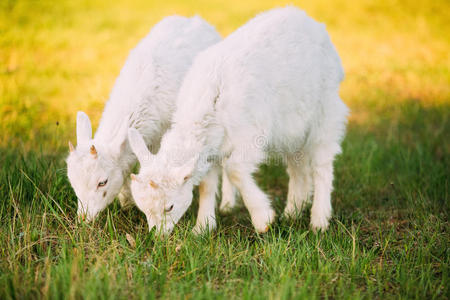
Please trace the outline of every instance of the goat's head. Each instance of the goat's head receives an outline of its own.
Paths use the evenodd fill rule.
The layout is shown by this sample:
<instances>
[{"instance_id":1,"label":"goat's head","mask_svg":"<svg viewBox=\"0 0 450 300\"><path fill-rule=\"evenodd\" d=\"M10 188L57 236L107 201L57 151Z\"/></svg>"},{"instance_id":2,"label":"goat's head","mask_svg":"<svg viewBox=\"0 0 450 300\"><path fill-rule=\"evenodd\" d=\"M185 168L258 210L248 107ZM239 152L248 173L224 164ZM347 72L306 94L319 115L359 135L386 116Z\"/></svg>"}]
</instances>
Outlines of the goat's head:
<instances>
[{"instance_id":1,"label":"goat's head","mask_svg":"<svg viewBox=\"0 0 450 300\"><path fill-rule=\"evenodd\" d=\"M137 157L141 166L140 174L131 174L131 189L134 200L137 206L146 216L150 230L155 226L157 231L165 235L170 234L176 224L186 211L192 202L192 194L193 184L191 179L191 175L195 166L195 160L191 160L180 165L175 162L167 155L162 157L161 151L155 156L148 150L142 137L137 130L130 128L128 131L128 137L131 148Z\"/></svg>"},{"instance_id":2,"label":"goat's head","mask_svg":"<svg viewBox=\"0 0 450 300\"><path fill-rule=\"evenodd\" d=\"M69 180L78 198L78 218L88 221L92 221L107 205L111 203L119 192L124 182L123 174L120 168L117 164L111 148L117 149L117 145L106 145L92 140L92 127L88 116L82 112L78 112L77 119L77 149L69 142L70 153L67 159L67 171ZM115 140L110 143L116 143Z\"/></svg>"}]
</instances>

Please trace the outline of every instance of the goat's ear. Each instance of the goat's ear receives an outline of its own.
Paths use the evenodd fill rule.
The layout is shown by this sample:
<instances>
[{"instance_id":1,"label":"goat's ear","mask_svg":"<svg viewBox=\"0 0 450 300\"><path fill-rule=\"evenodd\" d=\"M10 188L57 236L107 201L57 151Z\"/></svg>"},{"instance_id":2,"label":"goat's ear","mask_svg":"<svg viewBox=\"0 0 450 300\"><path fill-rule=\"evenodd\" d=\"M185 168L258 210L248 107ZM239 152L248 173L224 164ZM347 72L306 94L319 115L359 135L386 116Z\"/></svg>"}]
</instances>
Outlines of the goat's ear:
<instances>
[{"instance_id":1,"label":"goat's ear","mask_svg":"<svg viewBox=\"0 0 450 300\"><path fill-rule=\"evenodd\" d=\"M191 178L194 172L197 163L197 159L195 157L190 159L184 163L179 167L175 168L173 172L173 176L178 179L177 180L179 184L183 184Z\"/></svg>"},{"instance_id":2,"label":"goat's ear","mask_svg":"<svg viewBox=\"0 0 450 300\"><path fill-rule=\"evenodd\" d=\"M80 111L77 114L77 145L87 144L91 139L92 137L92 130L91 123L89 118L84 112Z\"/></svg>"},{"instance_id":3,"label":"goat's ear","mask_svg":"<svg viewBox=\"0 0 450 300\"><path fill-rule=\"evenodd\" d=\"M110 145L110 149L114 156L115 154L117 158L121 156L119 155L124 152L126 149L125 150L127 139L128 127L128 123L124 121L118 130L114 138L111 142Z\"/></svg>"},{"instance_id":4,"label":"goat's ear","mask_svg":"<svg viewBox=\"0 0 450 300\"><path fill-rule=\"evenodd\" d=\"M146 163L150 160L152 155L150 151L148 149L143 138L139 132L134 128L129 128L128 131L128 140L130 144L132 150L138 159L141 165L141 166Z\"/></svg>"}]
</instances>

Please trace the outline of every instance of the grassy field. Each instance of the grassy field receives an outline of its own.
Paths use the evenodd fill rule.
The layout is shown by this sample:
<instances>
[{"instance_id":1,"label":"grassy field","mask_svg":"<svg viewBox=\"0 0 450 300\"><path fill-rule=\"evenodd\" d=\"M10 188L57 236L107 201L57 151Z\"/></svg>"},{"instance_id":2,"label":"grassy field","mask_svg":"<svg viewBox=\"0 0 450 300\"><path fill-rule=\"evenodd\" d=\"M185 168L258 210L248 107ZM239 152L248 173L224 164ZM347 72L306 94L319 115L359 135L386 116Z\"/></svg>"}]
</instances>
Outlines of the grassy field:
<instances>
[{"instance_id":1,"label":"grassy field","mask_svg":"<svg viewBox=\"0 0 450 300\"><path fill-rule=\"evenodd\" d=\"M195 221L197 205L196 200L170 239L160 240L148 233L144 215L136 209L122 211L115 202L92 225L76 224L76 197L67 180L64 160L69 139L75 142L75 118L77 110L85 110L97 124L110 89L129 51L162 16L177 13L187 15L200 14L226 36L256 13L286 3L270 1L163 1L98 1L24 1L2 0L0 7L0 299L47 298L93 299L134 298L252 299L327 298L387 298L448 299L450 242L449 219L450 137L450 2L418 0L306 1L294 2L316 19L325 23L343 60L346 76L340 94L352 110L343 152L337 159L333 195L334 215L329 231L317 235L310 231L308 210L296 221L278 220L266 235L254 233L247 211L241 205L230 215L218 216L218 231L203 237L196 237L189 233ZM280 166L263 166L257 177L260 184L271 196L278 213L282 211L286 197L288 176Z\"/></svg>"}]
</instances>

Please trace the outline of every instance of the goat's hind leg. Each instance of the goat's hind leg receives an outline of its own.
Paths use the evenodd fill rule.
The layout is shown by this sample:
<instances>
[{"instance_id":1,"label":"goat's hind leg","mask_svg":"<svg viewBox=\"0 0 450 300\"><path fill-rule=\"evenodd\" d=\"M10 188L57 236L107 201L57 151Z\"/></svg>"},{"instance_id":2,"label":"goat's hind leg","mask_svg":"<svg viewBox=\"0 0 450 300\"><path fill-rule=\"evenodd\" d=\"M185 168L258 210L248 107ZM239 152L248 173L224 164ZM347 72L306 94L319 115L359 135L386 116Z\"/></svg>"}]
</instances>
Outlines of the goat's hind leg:
<instances>
[{"instance_id":1,"label":"goat's hind leg","mask_svg":"<svg viewBox=\"0 0 450 300\"><path fill-rule=\"evenodd\" d=\"M302 210L307 202L308 196L312 189L311 170L310 159L305 152L299 152L288 156L287 161L287 172L289 176L289 181L287 203L284 212L284 216L288 218L296 217Z\"/></svg>"},{"instance_id":2,"label":"goat's hind leg","mask_svg":"<svg viewBox=\"0 0 450 300\"><path fill-rule=\"evenodd\" d=\"M331 198L333 175L333 161L336 154L340 152L340 146L337 144L331 144L329 145L320 145L316 146L313 152L314 155L312 159L313 178L314 186L314 195L313 204L311 210L311 226L313 230L327 230L332 211Z\"/></svg>"}]
</instances>

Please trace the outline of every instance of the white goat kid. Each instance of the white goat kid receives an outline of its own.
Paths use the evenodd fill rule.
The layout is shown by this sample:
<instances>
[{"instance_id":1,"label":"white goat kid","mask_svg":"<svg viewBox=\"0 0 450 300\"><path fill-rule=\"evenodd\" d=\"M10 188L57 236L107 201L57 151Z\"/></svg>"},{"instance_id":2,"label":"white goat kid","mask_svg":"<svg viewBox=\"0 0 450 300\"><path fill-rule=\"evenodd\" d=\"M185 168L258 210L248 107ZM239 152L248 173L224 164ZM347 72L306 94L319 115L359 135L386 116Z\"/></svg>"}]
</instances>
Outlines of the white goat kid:
<instances>
[{"instance_id":1,"label":"white goat kid","mask_svg":"<svg viewBox=\"0 0 450 300\"><path fill-rule=\"evenodd\" d=\"M154 149L159 148L160 139L169 126L175 103L182 80L198 53L221 39L216 30L201 18L197 17L188 18L177 16L172 16L164 19L156 25L150 32L130 53L116 81L104 111L97 131L93 140L90 120L84 112L78 112L77 121L77 149L69 141L70 153L67 159L68 176L71 184L78 198L78 215L90 222L118 195L122 206L132 201L129 184L128 176L136 160L128 144L127 131L129 127L137 128L145 138L145 143Z\"/></svg>"},{"instance_id":2,"label":"white goat kid","mask_svg":"<svg viewBox=\"0 0 450 300\"><path fill-rule=\"evenodd\" d=\"M274 151L284 156L290 178L288 197L285 215L290 217L303 207L309 193L314 185L314 196L311 214L311 225L314 230L327 228L331 214L331 198L334 156L341 151L340 143L344 135L348 109L338 95L339 87L344 75L340 59L323 25L308 17L305 12L293 7L270 10L259 15L222 41L210 47L197 56L181 87L171 129L164 135L158 154L151 155L137 131L129 130L130 145L142 164L140 175L134 176L131 185L132 194L138 206L147 216L150 228L154 224L168 234L192 202L192 187L200 182L200 196L196 232L215 227L215 196L219 170L215 157L227 157L225 167L232 184L237 187L250 214L254 226L258 232L266 232L275 216L267 195L258 188L252 176L258 165Z\"/></svg>"}]
</instances>

